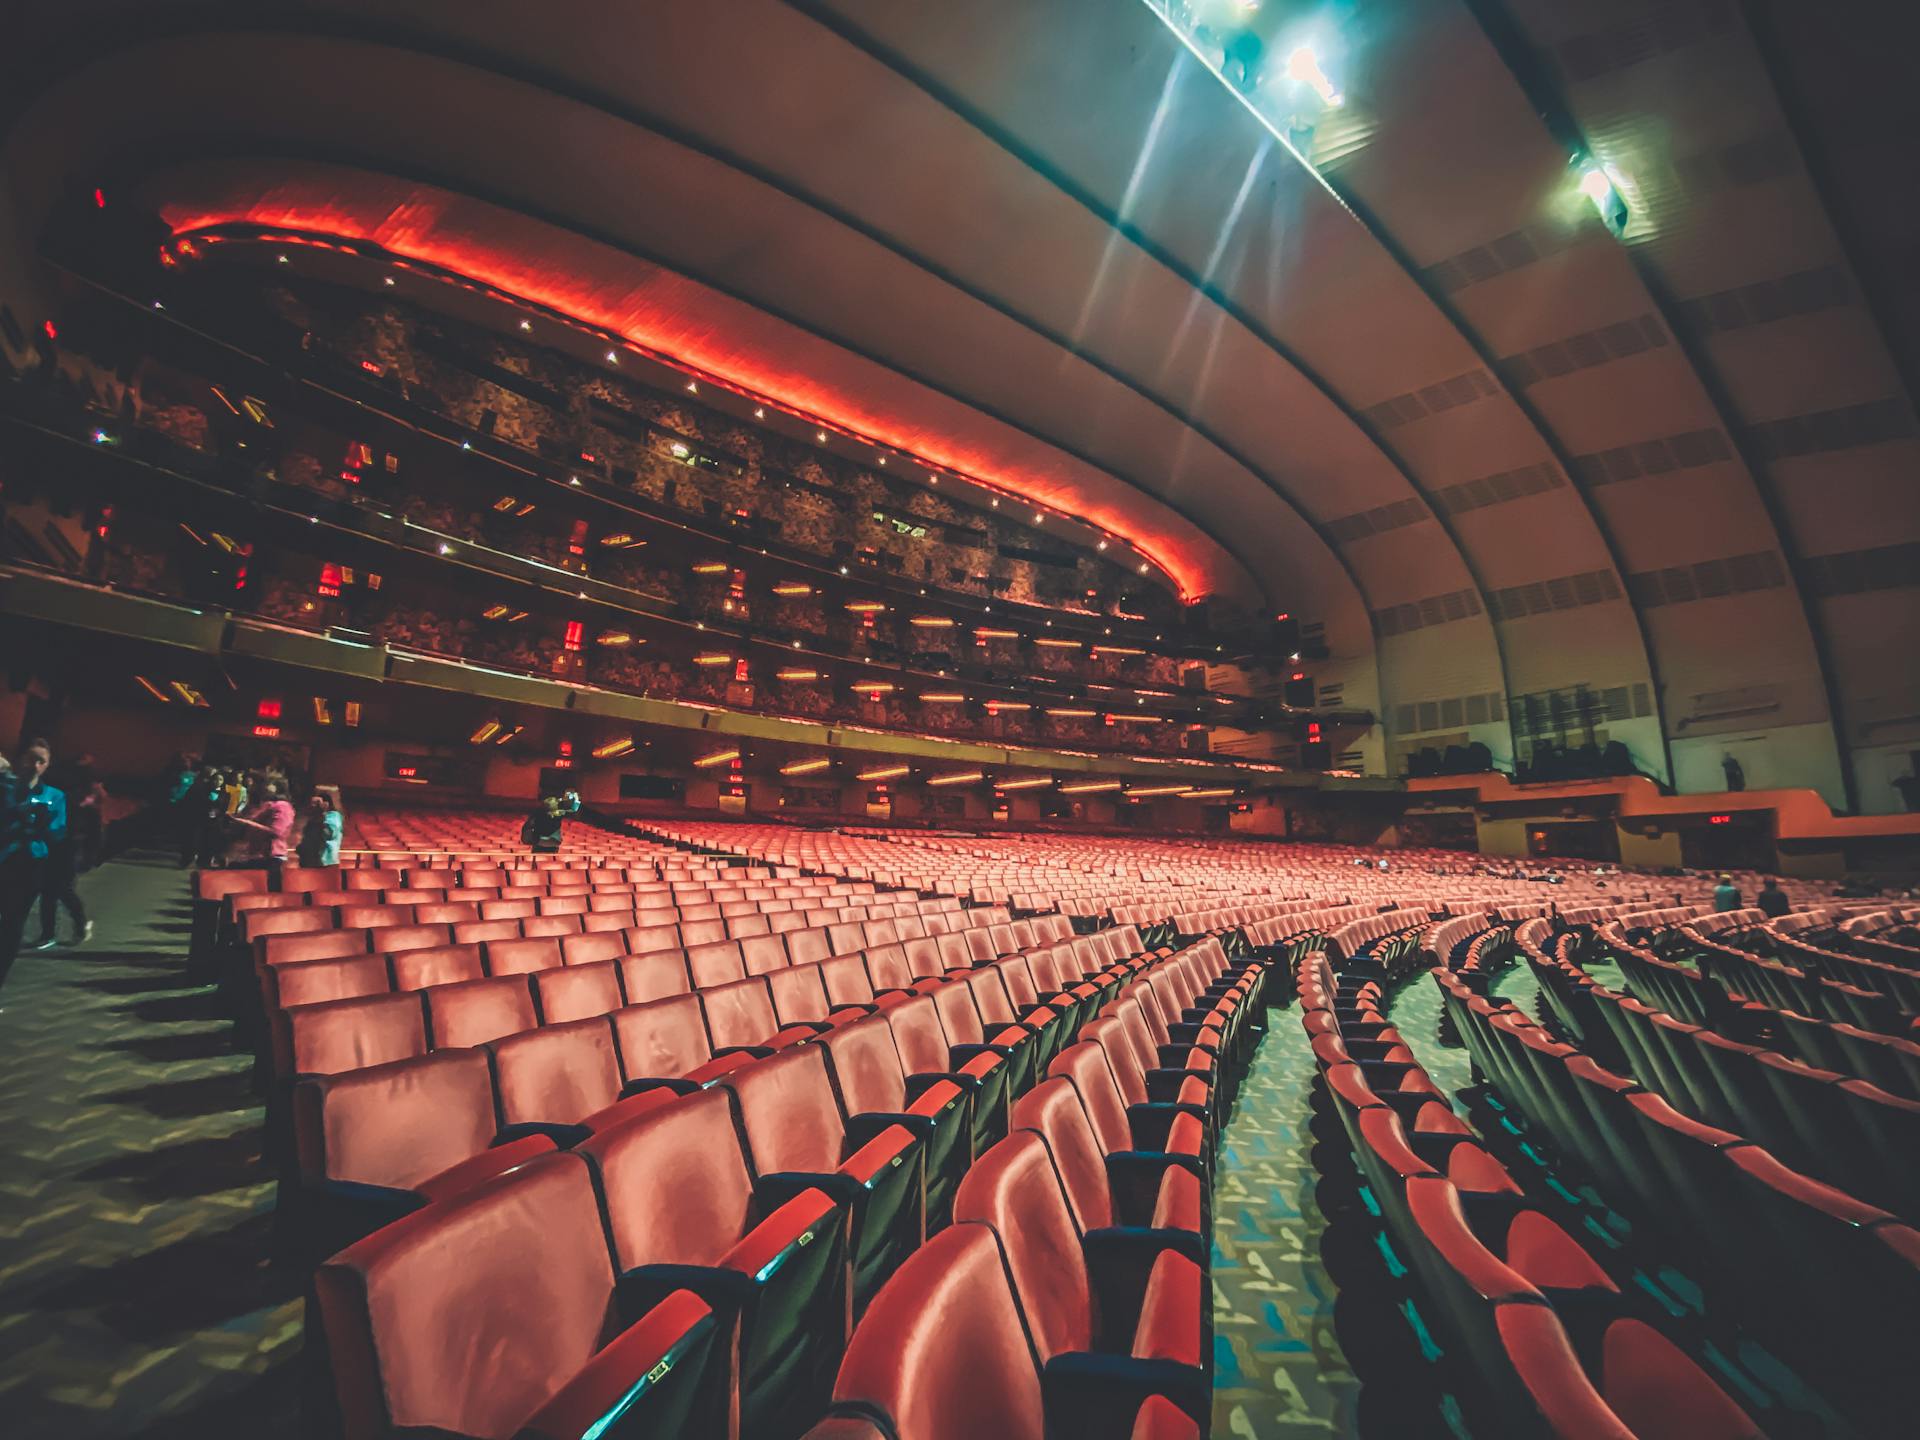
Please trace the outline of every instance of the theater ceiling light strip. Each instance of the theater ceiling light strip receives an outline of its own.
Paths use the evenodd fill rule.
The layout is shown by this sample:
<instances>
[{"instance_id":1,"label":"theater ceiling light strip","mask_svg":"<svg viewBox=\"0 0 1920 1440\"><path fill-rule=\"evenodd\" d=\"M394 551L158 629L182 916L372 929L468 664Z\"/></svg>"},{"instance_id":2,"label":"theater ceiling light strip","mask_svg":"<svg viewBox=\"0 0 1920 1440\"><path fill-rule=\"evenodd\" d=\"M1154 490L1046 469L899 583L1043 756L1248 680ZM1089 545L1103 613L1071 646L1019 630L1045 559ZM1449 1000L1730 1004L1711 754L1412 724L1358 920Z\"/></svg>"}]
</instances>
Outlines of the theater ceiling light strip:
<instances>
[{"instance_id":1,"label":"theater ceiling light strip","mask_svg":"<svg viewBox=\"0 0 1920 1440\"><path fill-rule=\"evenodd\" d=\"M200 244L249 239L281 246L304 245L356 254L480 292L497 301L629 347L688 376L691 383L710 383L761 407L771 406L793 417L862 444L890 451L930 472L942 471L994 492L1078 516L1092 528L1120 539L1171 578L1183 601L1198 598L1199 576L1191 566L1166 556L1162 538L1130 534L1109 519L1094 514L1084 495L1030 496L1014 483L990 479L973 471L971 460L920 453L905 441L905 429L893 436L871 433L887 421L826 413L820 402L842 398L819 392L804 402L774 393L772 388L797 377L746 374L742 360L709 341L710 358L683 357L674 351L693 336L662 334L658 321L615 312L605 300L605 287L542 269L517 255L494 252L471 234L452 242L433 234L440 202L428 194L402 207L372 206L362 215L337 193L324 203L291 199L283 187L273 199L249 206L184 214L180 207L162 207L178 254L191 256ZM259 231L251 236L222 234L228 226ZM726 366L733 375L708 366Z\"/></svg>"},{"instance_id":2,"label":"theater ceiling light strip","mask_svg":"<svg viewBox=\"0 0 1920 1440\"><path fill-rule=\"evenodd\" d=\"M1014 791L1047 786L1053 784L1052 777L1038 777L1032 778L997 782L996 788L1002 791Z\"/></svg>"},{"instance_id":3,"label":"theater ceiling light strip","mask_svg":"<svg viewBox=\"0 0 1920 1440\"><path fill-rule=\"evenodd\" d=\"M727 763L740 758L740 751L733 749L714 753L695 759L692 763L697 768L706 768Z\"/></svg>"},{"instance_id":4,"label":"theater ceiling light strip","mask_svg":"<svg viewBox=\"0 0 1920 1440\"><path fill-rule=\"evenodd\" d=\"M930 777L926 782L929 786L946 786L977 783L985 778L982 772L974 771Z\"/></svg>"},{"instance_id":5,"label":"theater ceiling light strip","mask_svg":"<svg viewBox=\"0 0 1920 1440\"><path fill-rule=\"evenodd\" d=\"M792 762L780 767L781 775L797 775L815 772L829 767L832 761L826 757Z\"/></svg>"},{"instance_id":6,"label":"theater ceiling light strip","mask_svg":"<svg viewBox=\"0 0 1920 1440\"><path fill-rule=\"evenodd\" d=\"M1091 782L1060 786L1060 794L1087 794L1121 790L1123 782L1116 781L1108 782Z\"/></svg>"},{"instance_id":7,"label":"theater ceiling light strip","mask_svg":"<svg viewBox=\"0 0 1920 1440\"><path fill-rule=\"evenodd\" d=\"M1125 792L1128 798L1144 798L1177 794L1184 792L1188 788L1184 783L1148 787L1138 787L1129 789Z\"/></svg>"},{"instance_id":8,"label":"theater ceiling light strip","mask_svg":"<svg viewBox=\"0 0 1920 1440\"><path fill-rule=\"evenodd\" d=\"M906 765L888 766L859 772L856 778L864 782L876 782L904 777L910 773L910 767Z\"/></svg>"}]
</instances>

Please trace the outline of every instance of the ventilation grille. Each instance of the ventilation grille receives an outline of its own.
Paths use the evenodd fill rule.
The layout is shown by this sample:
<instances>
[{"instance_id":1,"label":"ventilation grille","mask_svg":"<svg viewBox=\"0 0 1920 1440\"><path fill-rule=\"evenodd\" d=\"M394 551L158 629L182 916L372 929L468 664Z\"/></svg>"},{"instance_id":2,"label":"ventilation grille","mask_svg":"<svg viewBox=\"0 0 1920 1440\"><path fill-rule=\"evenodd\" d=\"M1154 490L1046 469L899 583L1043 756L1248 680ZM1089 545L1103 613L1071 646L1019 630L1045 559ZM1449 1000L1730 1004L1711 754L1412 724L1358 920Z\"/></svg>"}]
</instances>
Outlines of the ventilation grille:
<instances>
[{"instance_id":1,"label":"ventilation grille","mask_svg":"<svg viewBox=\"0 0 1920 1440\"><path fill-rule=\"evenodd\" d=\"M1634 320L1620 322L1559 340L1498 360L1497 365L1515 388L1525 388L1542 381L1637 355L1668 344L1668 336L1656 317L1649 313Z\"/></svg>"},{"instance_id":2,"label":"ventilation grille","mask_svg":"<svg viewBox=\"0 0 1920 1440\"><path fill-rule=\"evenodd\" d=\"M1731 460L1733 454L1727 438L1715 428L1661 437L1592 454L1572 457L1571 467L1576 478L1588 488Z\"/></svg>"},{"instance_id":3,"label":"ventilation grille","mask_svg":"<svg viewBox=\"0 0 1920 1440\"><path fill-rule=\"evenodd\" d=\"M1421 389L1382 401L1361 412L1363 418L1380 431L1386 431L1499 393L1499 386L1484 370L1475 370Z\"/></svg>"},{"instance_id":4,"label":"ventilation grille","mask_svg":"<svg viewBox=\"0 0 1920 1440\"><path fill-rule=\"evenodd\" d=\"M1653 712L1650 688L1645 683L1607 687L1578 686L1512 696L1509 705L1511 726L1516 741L1562 736L1584 731L1590 720L1594 726L1650 716Z\"/></svg>"},{"instance_id":5,"label":"ventilation grille","mask_svg":"<svg viewBox=\"0 0 1920 1440\"><path fill-rule=\"evenodd\" d=\"M1620 600L1621 592L1613 573L1606 569L1539 581L1493 591L1488 595L1487 608L1494 621L1508 622L1543 614L1580 608Z\"/></svg>"},{"instance_id":6,"label":"ventilation grille","mask_svg":"<svg viewBox=\"0 0 1920 1440\"><path fill-rule=\"evenodd\" d=\"M1597 220L1576 225L1546 224L1530 225L1432 264L1420 273L1429 288L1440 294L1450 294L1530 264L1564 250L1602 229Z\"/></svg>"},{"instance_id":7,"label":"ventilation grille","mask_svg":"<svg viewBox=\"0 0 1920 1440\"><path fill-rule=\"evenodd\" d=\"M1821 597L1897 588L1920 586L1920 542L1908 542L1871 549L1806 558L1803 563L1806 587L1810 594Z\"/></svg>"},{"instance_id":8,"label":"ventilation grille","mask_svg":"<svg viewBox=\"0 0 1920 1440\"><path fill-rule=\"evenodd\" d=\"M1845 305L1853 299L1846 277L1838 267L1826 266L1682 301L1679 306L1682 321L1692 333L1700 336L1741 329Z\"/></svg>"},{"instance_id":9,"label":"ventilation grille","mask_svg":"<svg viewBox=\"0 0 1920 1440\"><path fill-rule=\"evenodd\" d=\"M1862 447L1911 437L1916 433L1913 412L1902 399L1890 398L1858 405L1794 416L1747 426L1742 435L1756 459L1769 460Z\"/></svg>"},{"instance_id":10,"label":"ventilation grille","mask_svg":"<svg viewBox=\"0 0 1920 1440\"><path fill-rule=\"evenodd\" d=\"M1642 609L1671 604L1678 604L1785 586L1787 577L1779 554L1769 551L1704 561L1692 565L1639 573L1629 576L1629 591Z\"/></svg>"},{"instance_id":11,"label":"ventilation grille","mask_svg":"<svg viewBox=\"0 0 1920 1440\"><path fill-rule=\"evenodd\" d=\"M1378 633L1384 637L1466 619L1483 613L1478 595L1472 589L1465 589L1373 611L1372 617Z\"/></svg>"},{"instance_id":12,"label":"ventilation grille","mask_svg":"<svg viewBox=\"0 0 1920 1440\"><path fill-rule=\"evenodd\" d=\"M1503 472L1445 487L1433 492L1433 500L1450 514L1458 514L1523 498L1562 486L1566 482L1558 467L1550 462L1541 463Z\"/></svg>"},{"instance_id":13,"label":"ventilation grille","mask_svg":"<svg viewBox=\"0 0 1920 1440\"><path fill-rule=\"evenodd\" d=\"M1417 499L1409 498L1362 512L1358 512L1329 521L1326 526L1329 536L1338 543L1346 544L1365 537L1418 523L1431 517L1427 507Z\"/></svg>"},{"instance_id":14,"label":"ventilation grille","mask_svg":"<svg viewBox=\"0 0 1920 1440\"><path fill-rule=\"evenodd\" d=\"M1569 81L1581 82L1620 70L1726 32L1733 27L1732 0L1698 0L1694 3L1670 4L1643 19L1568 39L1555 47L1553 54Z\"/></svg>"},{"instance_id":15,"label":"ventilation grille","mask_svg":"<svg viewBox=\"0 0 1920 1440\"><path fill-rule=\"evenodd\" d=\"M1396 707L1394 728L1396 735L1404 736L1442 730L1457 730L1464 726L1501 722L1505 716L1505 701L1502 693L1491 693L1407 703Z\"/></svg>"},{"instance_id":16,"label":"ventilation grille","mask_svg":"<svg viewBox=\"0 0 1920 1440\"><path fill-rule=\"evenodd\" d=\"M1331 683L1318 686L1318 704L1322 707L1337 707L1342 704L1344 696L1344 682Z\"/></svg>"},{"instance_id":17,"label":"ventilation grille","mask_svg":"<svg viewBox=\"0 0 1920 1440\"><path fill-rule=\"evenodd\" d=\"M1724 189L1766 183L1789 173L1795 166L1795 149L1788 135L1778 132L1742 141L1726 147L1689 156L1677 156L1671 162L1676 183L1691 199L1698 199Z\"/></svg>"}]
</instances>

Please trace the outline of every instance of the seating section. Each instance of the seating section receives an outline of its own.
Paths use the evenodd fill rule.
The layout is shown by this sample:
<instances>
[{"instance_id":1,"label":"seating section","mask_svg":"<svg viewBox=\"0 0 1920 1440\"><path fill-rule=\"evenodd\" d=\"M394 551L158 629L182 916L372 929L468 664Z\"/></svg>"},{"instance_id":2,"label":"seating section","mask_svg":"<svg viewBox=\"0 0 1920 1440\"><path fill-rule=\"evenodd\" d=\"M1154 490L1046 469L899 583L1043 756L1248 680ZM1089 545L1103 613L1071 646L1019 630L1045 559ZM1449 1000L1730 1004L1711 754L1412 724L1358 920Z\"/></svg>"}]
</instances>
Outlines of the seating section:
<instances>
[{"instance_id":1,"label":"seating section","mask_svg":"<svg viewBox=\"0 0 1920 1440\"><path fill-rule=\"evenodd\" d=\"M1914 1145L1920 1063L1900 988L1854 965L1898 967L1911 932L1904 913L1831 912L1819 926L1706 915L1703 877L1635 895L1579 879L1552 897L1434 853L1394 852L1399 874L1338 848L675 824L616 834L576 825L558 856L520 855L500 817L367 811L338 870L196 876L195 960L217 977L257 1049L282 1179L278 1227L284 1257L315 1270L313 1311L347 1434L873 1436L1197 1436L1213 1424L1212 1209L1221 1139L1273 1008L1296 997L1318 1079L1315 1103L1345 1140L1338 1162L1364 1192L1474 1434L1759 1436L1748 1396L1648 1313L1586 1232L1517 1179L1504 1138L1468 1123L1383 1012L1390 990L1433 968L1447 1021L1516 1125L1670 1238L1708 1255L1767 1328L1818 1313L1820 1333L1780 1346L1866 1427L1909 1402L1895 1349L1920 1296ZM1493 979L1521 959L1540 976L1547 1025L1491 998ZM1865 1310L1837 1315L1821 1274L1860 1274ZM1626 978L1611 988L1582 966L1604 952ZM1794 1252L1755 1268L1780 1234ZM448 1355L503 1357L449 1370Z\"/></svg>"}]
</instances>

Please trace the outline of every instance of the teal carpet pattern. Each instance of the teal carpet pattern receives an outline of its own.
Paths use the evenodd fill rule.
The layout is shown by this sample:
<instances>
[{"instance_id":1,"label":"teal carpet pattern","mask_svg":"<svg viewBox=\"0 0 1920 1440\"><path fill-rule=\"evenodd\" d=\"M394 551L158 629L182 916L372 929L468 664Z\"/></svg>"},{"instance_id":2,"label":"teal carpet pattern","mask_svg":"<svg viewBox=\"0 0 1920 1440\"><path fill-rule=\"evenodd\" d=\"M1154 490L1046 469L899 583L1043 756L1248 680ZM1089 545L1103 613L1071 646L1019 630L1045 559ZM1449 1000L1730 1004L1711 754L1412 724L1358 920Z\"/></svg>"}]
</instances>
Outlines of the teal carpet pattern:
<instances>
[{"instance_id":1,"label":"teal carpet pattern","mask_svg":"<svg viewBox=\"0 0 1920 1440\"><path fill-rule=\"evenodd\" d=\"M1313 1196L1318 1176L1309 1158L1308 1101L1315 1065L1295 1007L1270 1012L1270 1027L1238 1095L1236 1110L1225 1131L1216 1173L1213 1264L1215 1341L1214 1437L1266 1440L1357 1436L1358 1386L1333 1331L1335 1290L1320 1260L1320 1238L1326 1227Z\"/></svg>"}]
</instances>

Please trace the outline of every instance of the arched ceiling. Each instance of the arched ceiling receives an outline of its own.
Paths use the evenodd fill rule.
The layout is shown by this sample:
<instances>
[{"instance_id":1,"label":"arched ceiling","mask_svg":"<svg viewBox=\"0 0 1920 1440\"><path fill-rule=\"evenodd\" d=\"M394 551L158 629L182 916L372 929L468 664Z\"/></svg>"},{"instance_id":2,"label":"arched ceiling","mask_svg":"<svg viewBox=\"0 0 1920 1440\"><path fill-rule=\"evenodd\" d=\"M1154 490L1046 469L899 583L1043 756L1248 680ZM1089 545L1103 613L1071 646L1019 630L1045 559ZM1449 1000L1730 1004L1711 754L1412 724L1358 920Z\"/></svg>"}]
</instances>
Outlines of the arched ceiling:
<instances>
[{"instance_id":1,"label":"arched ceiling","mask_svg":"<svg viewBox=\"0 0 1920 1440\"><path fill-rule=\"evenodd\" d=\"M178 219L314 206L425 244L447 240L618 311L758 374L780 367L915 444L1008 471L1041 498L1147 538L1187 585L1326 618L1333 652L1396 738L1465 725L1503 756L1505 698L1584 686L1619 697L1614 729L1655 774L1696 738L1740 725L1806 733L1799 781L1839 793L1847 747L1898 741L1920 698L1848 633L1861 607L1849 556L1920 541L1912 412L1742 11L1724 0L1619 6L1592 0L1371 0L1265 8L1341 26L1348 107L1303 159L1139 0L974 0L934 7L883 0L764 0L599 7L585 18L522 5L336 1L278 8L95 0L40 17L42 62L7 139L12 183L30 215L85 175L110 167ZM1570 145L1616 166L1632 217L1616 239L1576 190ZM1899 557L1877 560L1870 604L1912 603Z\"/></svg>"}]
</instances>

